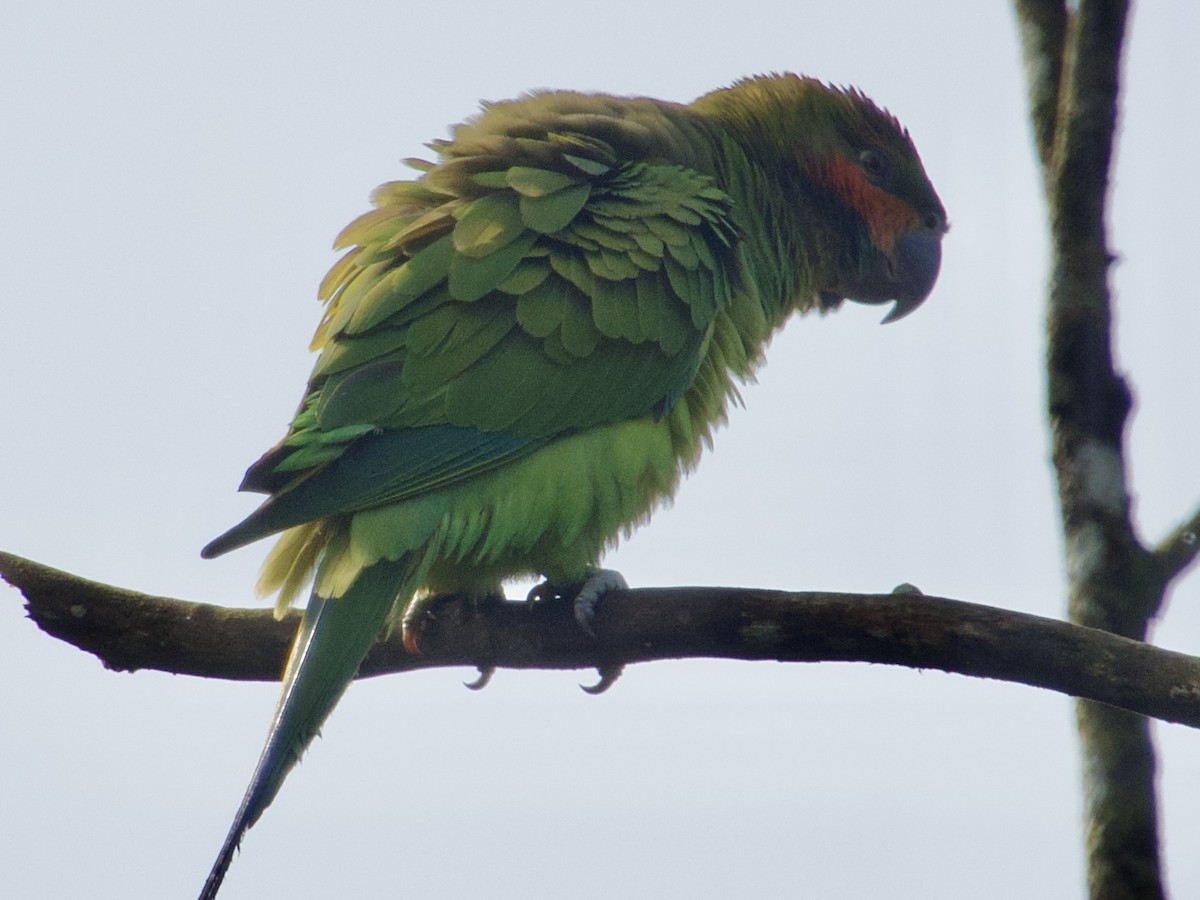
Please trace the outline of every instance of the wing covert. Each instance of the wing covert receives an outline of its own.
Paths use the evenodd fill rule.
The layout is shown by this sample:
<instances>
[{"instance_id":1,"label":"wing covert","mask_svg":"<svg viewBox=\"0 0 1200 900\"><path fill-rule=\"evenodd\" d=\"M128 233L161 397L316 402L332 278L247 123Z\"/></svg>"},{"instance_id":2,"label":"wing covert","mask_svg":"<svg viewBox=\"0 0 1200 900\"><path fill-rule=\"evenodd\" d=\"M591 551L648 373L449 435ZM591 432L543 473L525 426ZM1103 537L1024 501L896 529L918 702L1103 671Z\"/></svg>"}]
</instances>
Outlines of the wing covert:
<instances>
[{"instance_id":1,"label":"wing covert","mask_svg":"<svg viewBox=\"0 0 1200 900\"><path fill-rule=\"evenodd\" d=\"M299 522L387 503L469 477L570 432L637 417L662 414L686 391L698 367L717 311L729 305L738 282L736 232L729 199L710 176L682 166L644 161L618 163L611 145L585 134L547 134L538 139L505 136L486 151L460 157L452 143L437 147L445 159L415 181L385 184L372 195L377 207L354 221L339 235L338 246L351 246L321 284L326 309L312 345L320 351L305 398L286 438L248 470L242 489L271 492L270 515L237 536L239 544ZM379 438L379 434L428 431L424 436Z\"/></svg>"}]
</instances>

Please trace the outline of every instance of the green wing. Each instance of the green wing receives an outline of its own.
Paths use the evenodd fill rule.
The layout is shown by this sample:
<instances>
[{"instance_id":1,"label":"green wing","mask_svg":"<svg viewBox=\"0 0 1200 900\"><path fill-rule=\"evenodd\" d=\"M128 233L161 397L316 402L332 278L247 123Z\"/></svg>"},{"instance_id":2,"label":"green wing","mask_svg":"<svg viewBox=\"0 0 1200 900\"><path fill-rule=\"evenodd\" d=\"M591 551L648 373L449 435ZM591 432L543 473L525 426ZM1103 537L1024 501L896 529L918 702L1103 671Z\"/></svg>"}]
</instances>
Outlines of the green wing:
<instances>
[{"instance_id":1,"label":"green wing","mask_svg":"<svg viewBox=\"0 0 1200 900\"><path fill-rule=\"evenodd\" d=\"M610 144L579 134L546 133L536 138L498 138L496 151L456 155L454 144L444 144L442 164L413 163L427 172L418 180L385 184L372 197L377 207L346 227L337 244L354 247L331 269L320 290L328 308L312 345L321 351L304 400L286 438L248 470L242 488L273 494L263 507L204 549L209 557L303 522L390 503L469 479L580 429L667 412L688 388L704 353L716 312L730 304L737 279L736 233L729 199L711 177L688 168L650 161L618 162Z\"/></svg>"}]
</instances>

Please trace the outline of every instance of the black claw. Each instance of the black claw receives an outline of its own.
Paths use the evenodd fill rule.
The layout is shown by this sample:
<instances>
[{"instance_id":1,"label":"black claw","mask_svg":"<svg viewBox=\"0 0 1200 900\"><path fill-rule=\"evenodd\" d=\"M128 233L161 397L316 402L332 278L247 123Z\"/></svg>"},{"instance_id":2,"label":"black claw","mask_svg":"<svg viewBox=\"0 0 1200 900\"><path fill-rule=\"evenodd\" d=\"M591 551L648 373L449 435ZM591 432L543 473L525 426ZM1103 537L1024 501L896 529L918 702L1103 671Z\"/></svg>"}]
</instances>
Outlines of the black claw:
<instances>
[{"instance_id":1,"label":"black claw","mask_svg":"<svg viewBox=\"0 0 1200 900\"><path fill-rule=\"evenodd\" d=\"M619 664L610 666L602 666L598 668L599 680L595 685L580 685L581 690L590 695L596 696L605 692L619 679L623 672L624 666Z\"/></svg>"},{"instance_id":2,"label":"black claw","mask_svg":"<svg viewBox=\"0 0 1200 900\"><path fill-rule=\"evenodd\" d=\"M496 670L496 666L479 666L478 669L479 674L477 678L471 681L463 683L466 688L473 691L480 691L488 685Z\"/></svg>"}]
</instances>

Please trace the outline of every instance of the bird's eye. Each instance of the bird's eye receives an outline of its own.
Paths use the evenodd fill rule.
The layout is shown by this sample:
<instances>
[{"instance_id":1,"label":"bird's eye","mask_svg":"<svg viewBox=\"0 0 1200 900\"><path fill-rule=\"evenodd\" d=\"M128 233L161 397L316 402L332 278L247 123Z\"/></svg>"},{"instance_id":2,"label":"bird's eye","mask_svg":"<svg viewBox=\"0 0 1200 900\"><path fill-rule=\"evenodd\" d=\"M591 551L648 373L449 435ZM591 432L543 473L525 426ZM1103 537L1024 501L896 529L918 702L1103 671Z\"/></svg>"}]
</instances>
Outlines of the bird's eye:
<instances>
[{"instance_id":1,"label":"bird's eye","mask_svg":"<svg viewBox=\"0 0 1200 900\"><path fill-rule=\"evenodd\" d=\"M878 151L874 149L867 149L860 152L859 159L860 164L867 173L875 178L880 178L884 176L886 169L886 163L882 154Z\"/></svg>"},{"instance_id":2,"label":"bird's eye","mask_svg":"<svg viewBox=\"0 0 1200 900\"><path fill-rule=\"evenodd\" d=\"M929 231L945 232L948 228L940 214L936 212L930 211L925 214L922 219L923 226Z\"/></svg>"}]
</instances>

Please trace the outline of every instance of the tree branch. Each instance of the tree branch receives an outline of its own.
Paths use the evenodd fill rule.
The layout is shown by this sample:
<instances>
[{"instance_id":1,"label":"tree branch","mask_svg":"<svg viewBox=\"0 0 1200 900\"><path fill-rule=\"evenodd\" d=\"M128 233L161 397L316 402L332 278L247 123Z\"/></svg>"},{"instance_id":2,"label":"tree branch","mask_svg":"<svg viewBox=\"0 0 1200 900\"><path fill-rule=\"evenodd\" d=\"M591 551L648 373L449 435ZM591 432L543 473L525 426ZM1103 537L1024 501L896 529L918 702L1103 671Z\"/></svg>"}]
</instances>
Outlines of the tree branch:
<instances>
[{"instance_id":1,"label":"tree branch","mask_svg":"<svg viewBox=\"0 0 1200 900\"><path fill-rule=\"evenodd\" d=\"M1063 0L1015 0L1026 60L1034 138L1042 165L1051 231L1052 264L1048 309L1048 409L1067 560L1070 621L1141 640L1161 605L1170 576L1168 565L1138 541L1132 524L1123 433L1132 404L1131 390L1113 366L1111 306L1107 275L1111 259L1105 221L1118 104L1120 64L1128 11L1128 0L1079 0L1070 12ZM1080 702L1076 719L1082 747L1089 893L1093 900L1118 900L1165 897L1160 861L1153 744L1146 719L1096 703Z\"/></svg>"},{"instance_id":2,"label":"tree branch","mask_svg":"<svg viewBox=\"0 0 1200 900\"><path fill-rule=\"evenodd\" d=\"M1200 728L1200 659L1098 631L1040 617L914 593L866 595L717 588L670 588L621 591L607 595L597 611L595 640L580 632L568 603L440 598L430 605L420 624L421 656L407 655L397 635L382 637L365 660L359 677L437 667L464 666L555 669L612 668L631 663L692 657L801 662L859 661L927 668L1027 684L1110 704L1169 721ZM176 673L240 680L277 680L298 620L298 613L277 622L269 611L238 610L147 595L94 582L1 552L0 575L25 594L29 615L45 632L98 656L107 668L125 671L149 668Z\"/></svg>"},{"instance_id":3,"label":"tree branch","mask_svg":"<svg viewBox=\"0 0 1200 900\"><path fill-rule=\"evenodd\" d=\"M1034 129L1035 144L1046 176L1052 171L1062 74L1063 51L1068 17L1065 0L1015 0L1015 4L1026 70L1031 121Z\"/></svg>"},{"instance_id":4,"label":"tree branch","mask_svg":"<svg viewBox=\"0 0 1200 900\"><path fill-rule=\"evenodd\" d=\"M1165 584L1181 574L1184 570L1194 562L1200 552L1200 509L1197 509L1188 520L1172 530L1153 551L1159 567L1160 577Z\"/></svg>"}]
</instances>

